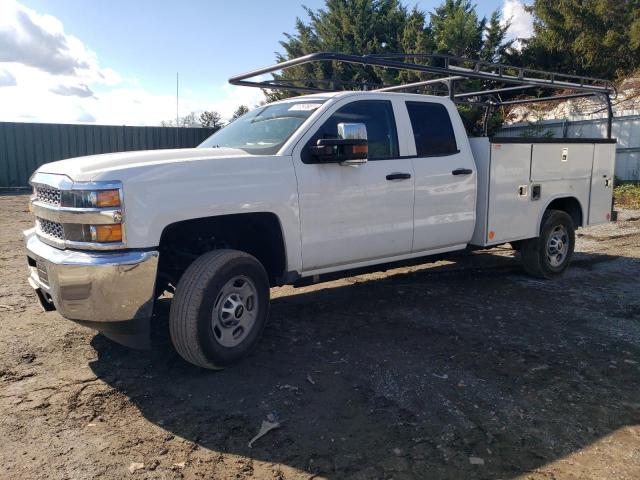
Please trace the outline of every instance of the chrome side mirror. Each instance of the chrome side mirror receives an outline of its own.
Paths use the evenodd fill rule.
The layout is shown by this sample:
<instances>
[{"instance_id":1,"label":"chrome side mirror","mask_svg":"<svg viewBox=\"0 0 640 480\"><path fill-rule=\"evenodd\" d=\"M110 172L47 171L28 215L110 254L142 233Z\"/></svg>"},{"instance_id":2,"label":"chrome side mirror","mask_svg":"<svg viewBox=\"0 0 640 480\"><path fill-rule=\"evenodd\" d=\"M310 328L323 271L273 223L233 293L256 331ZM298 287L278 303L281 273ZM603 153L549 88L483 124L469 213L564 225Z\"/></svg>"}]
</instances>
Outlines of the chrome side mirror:
<instances>
[{"instance_id":1,"label":"chrome side mirror","mask_svg":"<svg viewBox=\"0 0 640 480\"><path fill-rule=\"evenodd\" d=\"M357 166L367 162L368 152L368 141L366 125L363 123L339 123L337 126L338 134L338 138L342 140L353 141L361 144L354 145L352 158L347 159L339 163L345 166Z\"/></svg>"},{"instance_id":2,"label":"chrome side mirror","mask_svg":"<svg viewBox=\"0 0 640 480\"><path fill-rule=\"evenodd\" d=\"M309 150L314 161L310 163L336 163L347 166L356 166L367 162L368 152L368 145L366 127L364 124L356 123L341 123L337 125L339 139L318 139L316 145L310 147Z\"/></svg>"},{"instance_id":3,"label":"chrome side mirror","mask_svg":"<svg viewBox=\"0 0 640 480\"><path fill-rule=\"evenodd\" d=\"M338 138L346 140L367 140L367 132L366 125L362 123L339 123L337 126L338 134Z\"/></svg>"}]
</instances>

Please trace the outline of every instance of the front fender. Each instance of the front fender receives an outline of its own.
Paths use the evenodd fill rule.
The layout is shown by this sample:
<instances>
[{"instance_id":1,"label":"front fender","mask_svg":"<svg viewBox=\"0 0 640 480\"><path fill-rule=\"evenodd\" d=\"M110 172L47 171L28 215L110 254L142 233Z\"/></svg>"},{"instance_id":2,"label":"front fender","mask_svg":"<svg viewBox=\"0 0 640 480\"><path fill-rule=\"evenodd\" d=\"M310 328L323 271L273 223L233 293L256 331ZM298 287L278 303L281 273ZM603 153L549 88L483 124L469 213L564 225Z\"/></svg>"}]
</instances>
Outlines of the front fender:
<instances>
[{"instance_id":1,"label":"front fender","mask_svg":"<svg viewBox=\"0 0 640 480\"><path fill-rule=\"evenodd\" d=\"M298 203L297 185L291 156L248 156L225 159L158 165L127 169L123 179L124 212L123 216L127 248L149 248L158 246L163 231L169 224L192 219L224 215L265 212L276 215L281 225L289 271L299 271L301 267L300 222Z\"/></svg>"}]
</instances>

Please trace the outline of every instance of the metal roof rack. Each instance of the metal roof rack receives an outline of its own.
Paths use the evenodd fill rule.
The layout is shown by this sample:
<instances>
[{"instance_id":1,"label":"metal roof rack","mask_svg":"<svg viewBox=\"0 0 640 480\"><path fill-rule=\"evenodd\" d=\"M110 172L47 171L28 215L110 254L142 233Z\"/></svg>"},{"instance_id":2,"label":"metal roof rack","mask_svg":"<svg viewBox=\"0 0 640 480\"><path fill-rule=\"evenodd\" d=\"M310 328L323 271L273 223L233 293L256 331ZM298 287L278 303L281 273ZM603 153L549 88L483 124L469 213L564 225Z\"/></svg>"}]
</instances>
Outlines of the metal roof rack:
<instances>
[{"instance_id":1,"label":"metal roof rack","mask_svg":"<svg viewBox=\"0 0 640 480\"><path fill-rule=\"evenodd\" d=\"M553 101L581 97L595 96L606 102L608 116L607 137L611 139L612 112L611 95L615 93L615 87L609 80L551 72L442 54L407 54L403 53L385 54L374 54L361 56L331 52L318 52L296 58L231 77L228 82L234 85L256 87L269 90L285 90L306 93L333 92L341 90L335 86L372 91L403 91L440 84L445 86L451 100L458 104L477 105L485 108L484 131L486 135L490 110L503 105ZM339 62L386 69L407 71L435 76L426 80L396 85L386 85L364 82L342 81L338 79L323 79L307 78L258 80L254 78L314 62ZM566 91L558 95L517 99L502 101L499 95L503 93L536 88ZM461 80L476 79L495 84L491 89L467 92L459 91ZM321 85L333 85L334 88L328 88Z\"/></svg>"}]
</instances>

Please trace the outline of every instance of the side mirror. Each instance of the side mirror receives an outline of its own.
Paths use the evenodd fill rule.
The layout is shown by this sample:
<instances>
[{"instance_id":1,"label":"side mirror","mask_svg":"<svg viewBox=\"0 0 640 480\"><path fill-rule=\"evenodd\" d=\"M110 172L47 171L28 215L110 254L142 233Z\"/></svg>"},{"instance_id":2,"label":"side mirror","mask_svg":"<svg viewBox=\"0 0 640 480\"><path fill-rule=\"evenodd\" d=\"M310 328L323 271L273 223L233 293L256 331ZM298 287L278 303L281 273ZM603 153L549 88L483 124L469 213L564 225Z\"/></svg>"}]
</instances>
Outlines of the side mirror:
<instances>
[{"instance_id":1,"label":"side mirror","mask_svg":"<svg viewBox=\"0 0 640 480\"><path fill-rule=\"evenodd\" d=\"M359 165L367 162L368 152L368 145L366 125L361 123L341 123L337 125L339 139L318 139L317 144L310 147L310 153L317 163L339 163L343 165Z\"/></svg>"}]
</instances>

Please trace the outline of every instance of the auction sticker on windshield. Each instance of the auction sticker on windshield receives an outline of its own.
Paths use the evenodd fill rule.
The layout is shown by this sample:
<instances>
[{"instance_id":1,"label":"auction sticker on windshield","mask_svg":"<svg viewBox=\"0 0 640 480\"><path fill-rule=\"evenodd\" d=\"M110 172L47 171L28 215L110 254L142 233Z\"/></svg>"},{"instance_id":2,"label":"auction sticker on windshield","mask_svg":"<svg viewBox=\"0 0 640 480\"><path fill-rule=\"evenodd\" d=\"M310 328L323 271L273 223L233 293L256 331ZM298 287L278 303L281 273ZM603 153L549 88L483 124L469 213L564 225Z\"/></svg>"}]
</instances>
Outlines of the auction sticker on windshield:
<instances>
[{"instance_id":1,"label":"auction sticker on windshield","mask_svg":"<svg viewBox=\"0 0 640 480\"><path fill-rule=\"evenodd\" d=\"M289 107L288 111L311 111L316 109L320 107L322 105L319 103L298 103Z\"/></svg>"}]
</instances>

